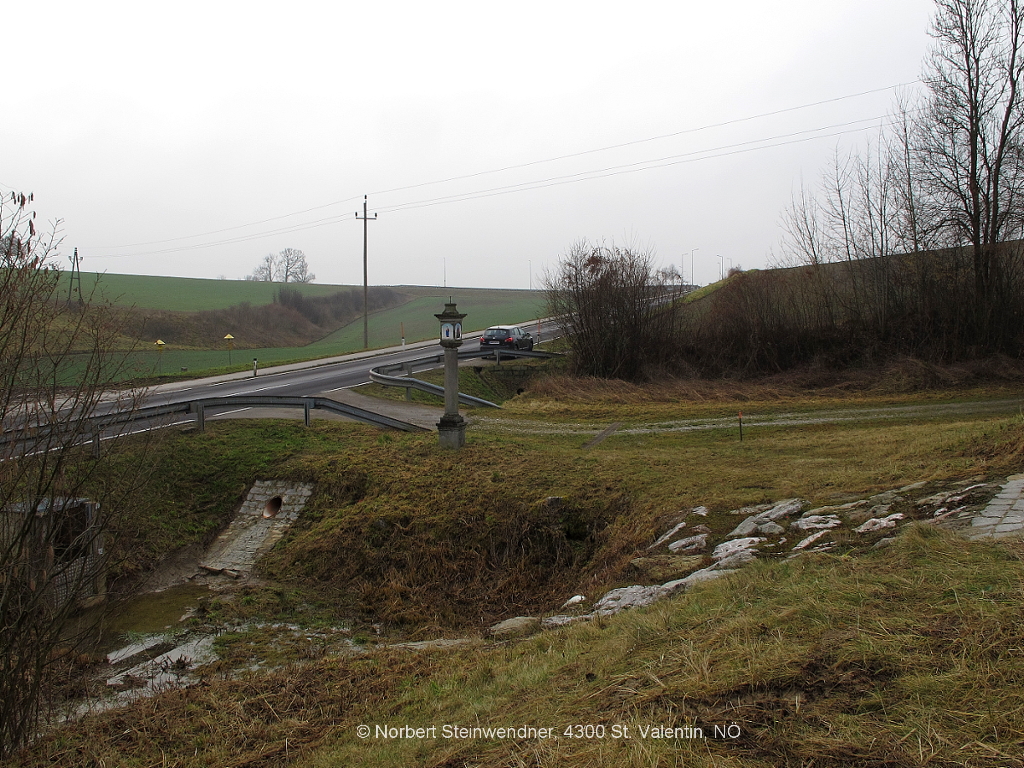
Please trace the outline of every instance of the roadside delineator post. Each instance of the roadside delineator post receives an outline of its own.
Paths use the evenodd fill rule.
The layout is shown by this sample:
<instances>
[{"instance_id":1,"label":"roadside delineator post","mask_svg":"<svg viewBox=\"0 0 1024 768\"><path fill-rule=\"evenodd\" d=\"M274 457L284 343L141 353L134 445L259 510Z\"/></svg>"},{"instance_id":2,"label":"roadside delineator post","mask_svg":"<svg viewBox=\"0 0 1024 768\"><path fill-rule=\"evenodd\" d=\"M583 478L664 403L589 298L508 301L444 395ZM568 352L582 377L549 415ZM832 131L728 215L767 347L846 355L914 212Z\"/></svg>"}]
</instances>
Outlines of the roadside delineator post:
<instances>
[{"instance_id":1,"label":"roadside delineator post","mask_svg":"<svg viewBox=\"0 0 1024 768\"><path fill-rule=\"evenodd\" d=\"M449 448L458 449L464 446L466 423L463 417L459 414L458 349L462 344L462 321L466 315L458 312L455 303L451 302L445 304L444 312L434 315L441 322L440 335L440 344L444 351L444 375L445 411L437 425L440 445Z\"/></svg>"},{"instance_id":2,"label":"roadside delineator post","mask_svg":"<svg viewBox=\"0 0 1024 768\"><path fill-rule=\"evenodd\" d=\"M743 439L743 421L742 423L743 414L741 410L739 413L739 438L741 442Z\"/></svg>"}]
</instances>

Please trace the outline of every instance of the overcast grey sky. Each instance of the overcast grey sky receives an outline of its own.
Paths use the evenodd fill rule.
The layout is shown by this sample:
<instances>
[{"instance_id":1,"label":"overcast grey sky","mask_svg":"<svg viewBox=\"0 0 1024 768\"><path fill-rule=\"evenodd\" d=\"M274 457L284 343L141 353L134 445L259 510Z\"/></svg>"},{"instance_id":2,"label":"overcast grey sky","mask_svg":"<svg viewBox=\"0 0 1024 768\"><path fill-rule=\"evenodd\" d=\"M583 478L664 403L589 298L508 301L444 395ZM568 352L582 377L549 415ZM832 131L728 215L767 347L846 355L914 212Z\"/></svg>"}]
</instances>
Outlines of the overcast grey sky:
<instances>
[{"instance_id":1,"label":"overcast grey sky","mask_svg":"<svg viewBox=\"0 0 1024 768\"><path fill-rule=\"evenodd\" d=\"M354 215L369 194L369 279L374 284L456 285L527 288L579 238L649 247L663 266L673 262L702 285L718 278L720 265L762 266L780 238L779 215L802 180L813 183L837 147L857 147L876 135L896 93L889 87L917 80L929 42L930 0L733 0L729 2L406 2L61 2L9 3L2 13L7 92L0 134L0 191L34 191L39 218L63 220L63 254L78 246L85 271L242 278L269 252L301 248L320 283L362 283L362 225Z\"/></svg>"}]
</instances>

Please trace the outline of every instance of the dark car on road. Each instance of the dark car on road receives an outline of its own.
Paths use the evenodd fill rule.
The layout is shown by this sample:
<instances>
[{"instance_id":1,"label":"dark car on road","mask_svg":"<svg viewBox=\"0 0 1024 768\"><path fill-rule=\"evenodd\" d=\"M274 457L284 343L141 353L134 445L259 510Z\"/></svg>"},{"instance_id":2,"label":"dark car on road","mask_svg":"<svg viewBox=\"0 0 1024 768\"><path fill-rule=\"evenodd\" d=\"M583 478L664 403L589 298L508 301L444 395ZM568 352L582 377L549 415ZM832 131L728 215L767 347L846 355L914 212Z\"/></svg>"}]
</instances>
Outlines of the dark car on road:
<instances>
[{"instance_id":1,"label":"dark car on road","mask_svg":"<svg viewBox=\"0 0 1024 768\"><path fill-rule=\"evenodd\" d=\"M485 352L500 348L531 351L534 345L534 340L531 334L516 326L494 326L487 329L480 338L480 351Z\"/></svg>"}]
</instances>

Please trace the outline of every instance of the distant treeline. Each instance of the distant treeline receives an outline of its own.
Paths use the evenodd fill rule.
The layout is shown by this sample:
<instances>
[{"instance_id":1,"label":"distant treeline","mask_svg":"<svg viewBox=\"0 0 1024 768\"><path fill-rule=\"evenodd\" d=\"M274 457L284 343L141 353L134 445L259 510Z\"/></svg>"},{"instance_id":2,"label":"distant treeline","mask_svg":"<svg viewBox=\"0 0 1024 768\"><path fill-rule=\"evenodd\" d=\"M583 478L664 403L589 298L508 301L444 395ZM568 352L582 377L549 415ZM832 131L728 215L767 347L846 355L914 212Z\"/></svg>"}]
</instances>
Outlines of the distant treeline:
<instances>
[{"instance_id":1,"label":"distant treeline","mask_svg":"<svg viewBox=\"0 0 1024 768\"><path fill-rule=\"evenodd\" d=\"M573 370L580 375L642 381L664 376L734 377L777 373L804 366L835 370L855 366L872 366L907 357L944 365L995 356L1024 358L1024 241L1015 241L985 247L985 294L979 295L974 249L969 247L733 273L725 282L684 298L677 276L654 272L651 254L582 242L573 247L547 285L548 312L560 321L572 351Z\"/></svg>"},{"instance_id":2,"label":"distant treeline","mask_svg":"<svg viewBox=\"0 0 1024 768\"><path fill-rule=\"evenodd\" d=\"M325 296L309 296L294 288L282 287L276 293L275 302L296 311L312 323L322 328L333 328L352 320L363 312L363 290L356 287ZM400 294L389 287L368 287L367 292L367 306L370 312L396 305L401 299Z\"/></svg>"},{"instance_id":3,"label":"distant treeline","mask_svg":"<svg viewBox=\"0 0 1024 768\"><path fill-rule=\"evenodd\" d=\"M234 348L247 348L303 346L319 339L361 316L363 309L362 288L352 288L324 296L305 296L300 288L282 287L276 292L272 303L258 306L245 302L224 309L181 312L162 310L137 310L122 324L125 336L151 342L158 338L176 347L207 348L223 348L225 333L232 333ZM400 304L404 299L402 294L388 287L370 287L367 296L370 312Z\"/></svg>"},{"instance_id":4,"label":"distant treeline","mask_svg":"<svg viewBox=\"0 0 1024 768\"><path fill-rule=\"evenodd\" d=\"M970 249L965 248L737 274L706 298L678 308L678 362L707 375L779 372L811 361L832 368L880 362L898 356L910 356L939 363L954 362L997 354L1019 357L1024 347L1024 245L1020 241L992 246L991 263L994 267L987 299L975 302L975 273Z\"/></svg>"}]
</instances>

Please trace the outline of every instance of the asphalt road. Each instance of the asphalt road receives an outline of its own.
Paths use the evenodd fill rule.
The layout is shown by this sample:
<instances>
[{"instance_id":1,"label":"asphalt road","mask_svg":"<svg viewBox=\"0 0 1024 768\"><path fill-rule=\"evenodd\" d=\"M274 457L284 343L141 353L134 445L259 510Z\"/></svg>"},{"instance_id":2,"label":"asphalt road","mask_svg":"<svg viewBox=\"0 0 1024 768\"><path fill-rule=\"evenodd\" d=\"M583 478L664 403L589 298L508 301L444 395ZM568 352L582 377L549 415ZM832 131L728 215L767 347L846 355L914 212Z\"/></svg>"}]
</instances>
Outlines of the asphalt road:
<instances>
[{"instance_id":1,"label":"asphalt road","mask_svg":"<svg viewBox=\"0 0 1024 768\"><path fill-rule=\"evenodd\" d=\"M358 386L370 382L369 369L380 365L406 362L443 351L436 340L402 346L259 370L256 376L248 372L175 383L153 387L147 392L144 405L163 405L199 399L240 395L255 395L300 397L316 395L329 395L333 392ZM472 351L478 348L478 339L481 332L477 331L466 335L460 352ZM555 338L556 331L554 323L540 320L542 341ZM440 367L440 363L414 367L413 372ZM537 321L522 324L536 335Z\"/></svg>"}]
</instances>

